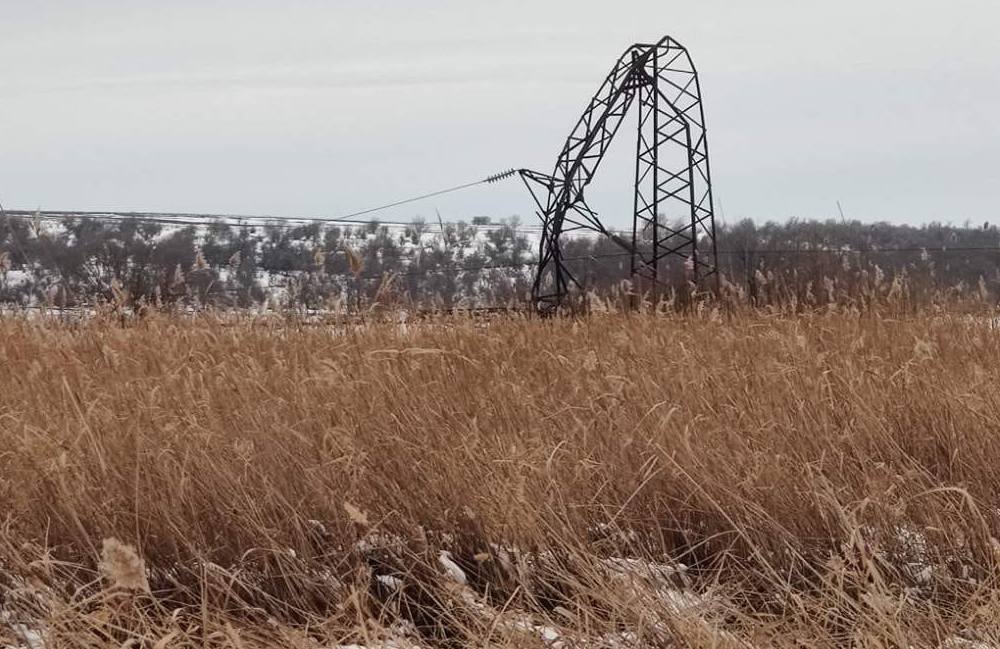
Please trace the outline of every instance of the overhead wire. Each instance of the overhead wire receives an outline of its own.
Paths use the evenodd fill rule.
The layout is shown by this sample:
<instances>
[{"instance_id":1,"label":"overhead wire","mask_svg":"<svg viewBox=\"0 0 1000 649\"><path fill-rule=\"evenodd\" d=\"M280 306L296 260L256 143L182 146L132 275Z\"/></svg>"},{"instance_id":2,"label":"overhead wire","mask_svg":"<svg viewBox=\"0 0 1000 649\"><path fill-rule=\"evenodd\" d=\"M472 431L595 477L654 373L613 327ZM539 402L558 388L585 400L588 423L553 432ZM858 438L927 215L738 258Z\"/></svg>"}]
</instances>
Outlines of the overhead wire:
<instances>
[{"instance_id":1,"label":"overhead wire","mask_svg":"<svg viewBox=\"0 0 1000 649\"><path fill-rule=\"evenodd\" d=\"M101 221L123 221L129 219L138 221L171 225L208 226L222 223L235 227L297 227L317 223L333 223L348 222L359 217L400 206L459 191L484 184L493 184L517 174L518 170L512 168L479 180L447 188L421 194L382 205L335 217L280 217L268 215L253 216L229 214L132 212L98 211L33 211L16 210L8 211L8 215L23 218L53 219L82 218ZM417 221L405 222L400 221L391 223L397 225L418 225ZM294 221L298 223L279 223L282 221ZM246 223L242 221L255 221L260 223Z\"/></svg>"},{"instance_id":2,"label":"overhead wire","mask_svg":"<svg viewBox=\"0 0 1000 649\"><path fill-rule=\"evenodd\" d=\"M1000 252L1000 247L972 246L958 247L928 248L922 247L890 248L863 250L785 248L764 250L726 250L718 251L719 255L801 254L856 254L915 253ZM386 277L403 277L424 276L445 273L462 273L534 267L540 265L538 260L519 261L468 266L454 265L418 268L400 271L386 271L357 275L358 279L366 280L379 279ZM624 251L612 253L598 253L562 258L565 263L611 259L618 259L631 256L631 252ZM216 292L242 292L243 289L234 289L224 288ZM271 274L286 276L291 273L278 271ZM277 286L259 287L266 290ZM3 214L10 218L9 211Z\"/></svg>"},{"instance_id":3,"label":"overhead wire","mask_svg":"<svg viewBox=\"0 0 1000 649\"><path fill-rule=\"evenodd\" d=\"M185 220L183 213L175 215L147 213L77 212L33 212L21 210L5 210L0 216L25 220L63 221L75 217L101 222L114 223L138 222L183 227L275 228L282 229L296 229L331 221L330 219L303 219L298 223L248 223L243 221L247 219L264 219L273 217L240 217L233 215L199 215L205 217L216 217L221 220L204 221ZM944 252L981 252L1000 251L1000 246L950 246L946 245L855 249L833 248L772 248L719 250L716 254L725 255L822 254L832 255L851 254L935 253ZM515 233L537 233L543 230L542 226L513 225L499 222L483 223L472 223L458 222L445 225L459 225L474 229L506 229ZM423 222L394 222L373 221L359 223L360 225L397 226L431 225ZM225 221L220 219L240 219L237 221ZM293 219L287 218L282 220L289 221Z\"/></svg>"},{"instance_id":4,"label":"overhead wire","mask_svg":"<svg viewBox=\"0 0 1000 649\"><path fill-rule=\"evenodd\" d=\"M156 213L70 212L7 210L1 216L25 220L64 221L68 218L79 218L108 223L120 223L137 222L182 227L212 227L281 229L290 230L331 222L331 220L305 218L299 219L283 218L284 224L271 221L249 224L246 220L271 219L275 217L251 217L231 215L195 215ZM890 248L845 249L788 247L778 248L719 250L718 255L824 254L830 255L849 254L870 254L960 252L981 252L1000 251L1000 247L990 246L917 246ZM514 225L500 222L482 223L446 223L474 229L507 229L512 232L534 234L543 231L543 226ZM369 221L357 225L400 226L412 227L417 225L430 226L429 222L418 222ZM193 216L212 217L217 220L187 220ZM582 231L574 234L585 236L588 232ZM237 219L230 222L222 219ZM287 223L294 220L299 222Z\"/></svg>"},{"instance_id":5,"label":"overhead wire","mask_svg":"<svg viewBox=\"0 0 1000 649\"><path fill-rule=\"evenodd\" d=\"M398 228L420 226L431 227L433 223L422 221L333 221L321 219L304 218L222 215L200 215L203 220L192 220L194 216L152 213L72 212L62 212L46 211L35 212L20 210L7 211L8 217L27 220L60 221L75 218L108 223L127 223L131 221L181 227L211 227L222 226L241 229L266 229L293 230L313 226L333 223L361 226L377 225ZM444 225L462 225L469 228L486 229L509 228L518 232L540 232L543 226L527 226L498 222L481 223L449 222Z\"/></svg>"},{"instance_id":6,"label":"overhead wire","mask_svg":"<svg viewBox=\"0 0 1000 649\"><path fill-rule=\"evenodd\" d=\"M467 189L478 185L495 183L515 175L519 170L510 169L483 179L421 194L382 205L335 217L315 217L301 218L183 213L119 212L82 211L78 212L5 210L0 205L0 214L5 218L13 218L51 221L77 218L112 223L136 222L181 227L211 227L283 229L294 229L330 223L355 223L361 225L373 223L382 226L407 226L427 225L419 221L369 222L352 220L392 208ZM718 256L793 254L823 254L832 255L853 254L925 253L954 252L998 252L1000 247L970 246L942 248L924 247L851 249L788 248L743 250L718 250ZM450 266L403 271L389 274L400 277L446 272L468 272L537 266L539 261L528 261L481 265L468 267ZM542 226L529 227L500 223L463 223L466 227L491 229L506 228L516 233L539 233ZM571 262L626 257L630 252L594 254L564 258L563 262ZM358 276L367 279L382 277L384 273Z\"/></svg>"},{"instance_id":7,"label":"overhead wire","mask_svg":"<svg viewBox=\"0 0 1000 649\"><path fill-rule=\"evenodd\" d=\"M483 179L421 194L382 205L335 217L278 217L269 215L253 216L230 214L127 212L99 211L43 211L7 210L1 213L6 218L64 221L70 217L110 223L138 222L181 227L212 227L282 229L289 230L330 223L348 223L394 227L428 226L426 221L351 221L357 218L395 207L459 191L484 184L493 184L517 174L520 170L511 168ZM916 252L977 252L1000 251L1000 247L927 247L848 249L789 248L748 250L719 250L716 254L721 256L742 255L805 254L880 254ZM527 226L502 223L461 223L454 224L477 229L507 229L516 233L538 233L544 230L542 226ZM587 235L586 230L571 235Z\"/></svg>"},{"instance_id":8,"label":"overhead wire","mask_svg":"<svg viewBox=\"0 0 1000 649\"><path fill-rule=\"evenodd\" d=\"M362 216L407 204L459 191L483 184L493 184L499 181L511 177L518 171L514 169L510 169L480 180L400 200L388 204L370 208L342 216L322 220L333 222L346 221Z\"/></svg>"}]
</instances>

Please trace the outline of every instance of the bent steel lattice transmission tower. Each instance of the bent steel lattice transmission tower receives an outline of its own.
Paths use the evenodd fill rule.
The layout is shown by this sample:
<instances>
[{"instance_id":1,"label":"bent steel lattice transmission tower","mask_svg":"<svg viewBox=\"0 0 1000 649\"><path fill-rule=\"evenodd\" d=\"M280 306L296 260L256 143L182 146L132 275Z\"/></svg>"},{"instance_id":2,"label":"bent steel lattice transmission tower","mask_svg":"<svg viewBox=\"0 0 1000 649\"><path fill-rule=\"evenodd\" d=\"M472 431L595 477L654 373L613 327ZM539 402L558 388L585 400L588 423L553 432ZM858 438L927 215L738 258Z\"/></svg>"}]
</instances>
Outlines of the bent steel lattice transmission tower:
<instances>
[{"instance_id":1,"label":"bent steel lattice transmission tower","mask_svg":"<svg viewBox=\"0 0 1000 649\"><path fill-rule=\"evenodd\" d=\"M569 136L551 176L525 169L518 171L537 204L543 228L532 298L539 311L553 311L566 304L572 290L584 288L565 263L561 247L566 232L586 229L607 236L630 253L633 282L653 290L682 281L700 283L718 273L713 202L706 130L698 74L687 50L668 35L655 44L636 44L628 48L612 69ZM607 229L584 199L584 192L632 104L639 104L632 237L627 239Z\"/></svg>"}]
</instances>

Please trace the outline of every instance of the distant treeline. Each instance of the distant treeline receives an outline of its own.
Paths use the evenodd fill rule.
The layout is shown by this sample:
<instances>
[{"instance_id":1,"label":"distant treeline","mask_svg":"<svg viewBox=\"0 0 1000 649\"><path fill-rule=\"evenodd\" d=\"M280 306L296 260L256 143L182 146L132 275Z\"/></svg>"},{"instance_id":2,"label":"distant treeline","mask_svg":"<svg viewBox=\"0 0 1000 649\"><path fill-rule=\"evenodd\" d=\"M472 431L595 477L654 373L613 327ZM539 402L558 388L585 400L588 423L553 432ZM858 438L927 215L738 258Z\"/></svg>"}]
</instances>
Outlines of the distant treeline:
<instances>
[{"instance_id":1,"label":"distant treeline","mask_svg":"<svg viewBox=\"0 0 1000 649\"><path fill-rule=\"evenodd\" d=\"M512 220L497 223L481 218L471 223L395 226L374 222L362 225L213 223L208 225L176 225L129 219L80 217L52 220L7 214L0 217L0 305L72 307L111 301L133 307L139 304L322 309L335 305L352 308L389 303L414 303L425 307L494 306L522 302L530 291L539 231ZM918 227L851 221L794 221L758 225L748 219L717 229L722 292L752 304L817 305L832 302L862 303L884 298L921 302L972 293L987 301L1000 294L1000 233L995 225L957 226L935 223ZM596 296L618 296L643 289L630 284L629 256L614 241L599 237L576 237L568 240L563 249L572 273ZM683 278L683 259L666 266L663 276Z\"/></svg>"}]
</instances>

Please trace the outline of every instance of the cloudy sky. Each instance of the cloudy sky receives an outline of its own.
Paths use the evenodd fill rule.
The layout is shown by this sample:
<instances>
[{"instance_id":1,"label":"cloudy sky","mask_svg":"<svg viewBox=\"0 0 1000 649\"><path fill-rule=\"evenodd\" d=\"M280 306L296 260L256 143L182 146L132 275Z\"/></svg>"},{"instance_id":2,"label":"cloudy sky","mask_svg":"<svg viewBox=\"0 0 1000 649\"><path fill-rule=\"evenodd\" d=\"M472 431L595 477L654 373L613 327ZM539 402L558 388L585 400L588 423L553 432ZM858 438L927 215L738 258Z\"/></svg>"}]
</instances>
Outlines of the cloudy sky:
<instances>
[{"instance_id":1,"label":"cloudy sky","mask_svg":"<svg viewBox=\"0 0 1000 649\"><path fill-rule=\"evenodd\" d=\"M631 43L672 35L691 49L702 75L719 211L726 220L836 217L838 200L850 218L911 222L1000 220L1000 3L996 0L840 0L834 3L811 0L616 0L501 0L175 0L168 2L129 0L0 0L0 60L4 61L0 100L0 199L8 208L149 210L329 217L480 178L512 166L550 171L566 135L615 59ZM383 218L495 216L533 218L528 195L512 180L392 211ZM634 136L623 130L588 200L612 224L629 220Z\"/></svg>"}]
</instances>

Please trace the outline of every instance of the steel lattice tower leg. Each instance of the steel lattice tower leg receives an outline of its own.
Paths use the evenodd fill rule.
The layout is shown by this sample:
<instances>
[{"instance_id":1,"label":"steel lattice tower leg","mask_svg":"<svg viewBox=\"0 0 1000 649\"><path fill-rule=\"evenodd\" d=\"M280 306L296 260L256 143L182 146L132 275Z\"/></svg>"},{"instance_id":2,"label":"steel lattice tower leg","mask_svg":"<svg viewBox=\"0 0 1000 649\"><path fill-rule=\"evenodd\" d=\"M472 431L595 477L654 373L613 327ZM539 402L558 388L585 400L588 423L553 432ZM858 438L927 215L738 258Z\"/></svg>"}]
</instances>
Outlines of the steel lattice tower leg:
<instances>
[{"instance_id":1,"label":"steel lattice tower leg","mask_svg":"<svg viewBox=\"0 0 1000 649\"><path fill-rule=\"evenodd\" d=\"M714 218L708 162L707 145L697 74L685 50L669 40L656 45L646 67L647 79L639 93L639 117L633 228L632 276L648 280L654 292L660 287L674 287L688 283L701 284L708 276L717 274Z\"/></svg>"}]
</instances>

